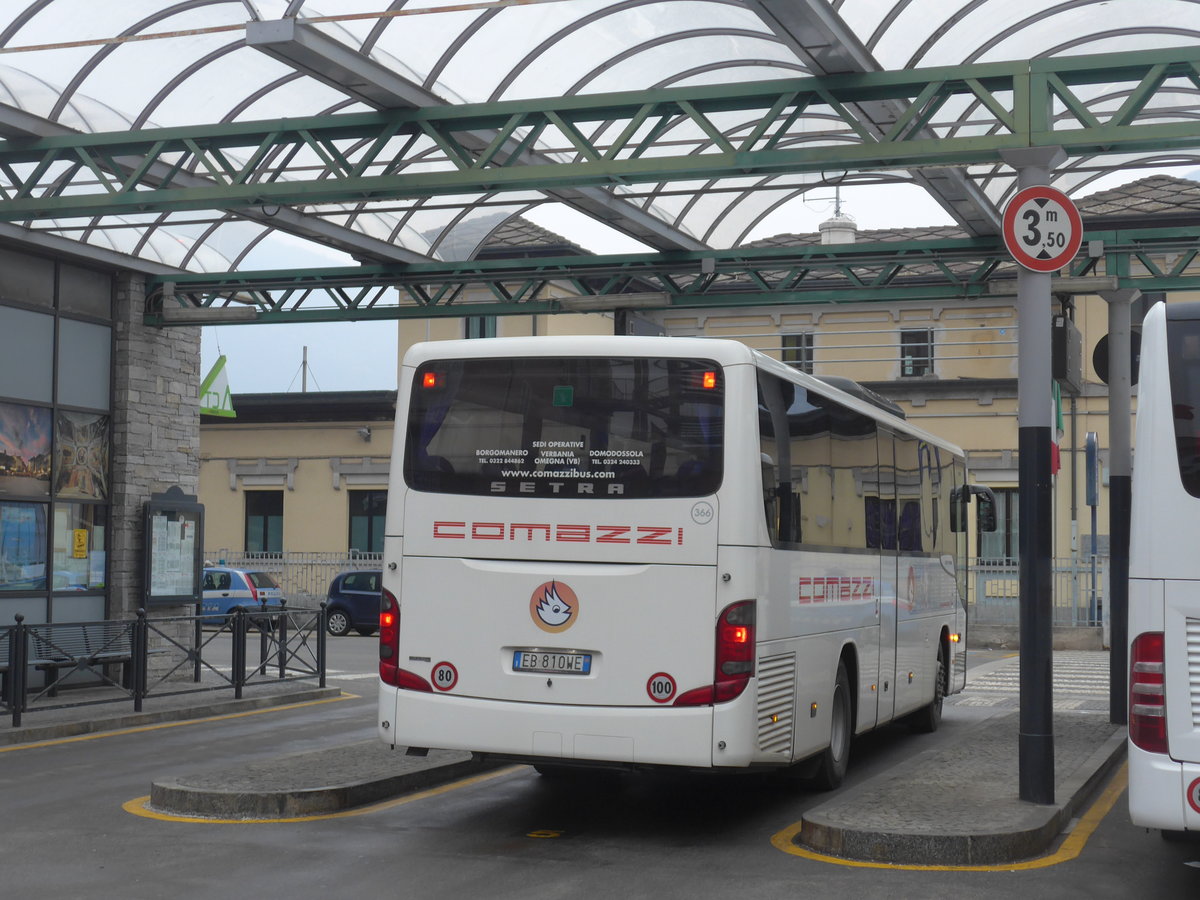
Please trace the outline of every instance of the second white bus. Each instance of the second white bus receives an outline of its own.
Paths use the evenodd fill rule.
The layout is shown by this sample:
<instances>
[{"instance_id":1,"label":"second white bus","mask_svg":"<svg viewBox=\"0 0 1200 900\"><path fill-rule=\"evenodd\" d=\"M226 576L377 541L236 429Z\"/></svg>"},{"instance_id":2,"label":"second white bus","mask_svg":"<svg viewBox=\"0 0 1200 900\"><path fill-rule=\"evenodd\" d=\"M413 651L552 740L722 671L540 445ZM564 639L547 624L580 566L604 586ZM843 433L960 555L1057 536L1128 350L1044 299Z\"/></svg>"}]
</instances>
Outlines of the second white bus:
<instances>
[{"instance_id":1,"label":"second white bus","mask_svg":"<svg viewBox=\"0 0 1200 900\"><path fill-rule=\"evenodd\" d=\"M1183 831L1200 832L1200 554L1200 330L1200 303L1159 304L1150 309L1143 324L1136 430L1137 457L1132 480L1128 615L1130 681L1128 745L1130 817L1135 824L1163 830L1165 835Z\"/></svg>"},{"instance_id":2,"label":"second white bus","mask_svg":"<svg viewBox=\"0 0 1200 900\"><path fill-rule=\"evenodd\" d=\"M384 743L418 753L436 746L532 763L545 773L571 765L729 769L796 765L823 787L837 786L846 771L852 736L902 718L925 732L938 727L944 697L965 685L966 512L971 495L991 493L968 485L962 452L883 409L885 402L847 393L732 341L678 338L582 337L456 341L416 345L403 361L385 538L378 730Z\"/></svg>"}]
</instances>

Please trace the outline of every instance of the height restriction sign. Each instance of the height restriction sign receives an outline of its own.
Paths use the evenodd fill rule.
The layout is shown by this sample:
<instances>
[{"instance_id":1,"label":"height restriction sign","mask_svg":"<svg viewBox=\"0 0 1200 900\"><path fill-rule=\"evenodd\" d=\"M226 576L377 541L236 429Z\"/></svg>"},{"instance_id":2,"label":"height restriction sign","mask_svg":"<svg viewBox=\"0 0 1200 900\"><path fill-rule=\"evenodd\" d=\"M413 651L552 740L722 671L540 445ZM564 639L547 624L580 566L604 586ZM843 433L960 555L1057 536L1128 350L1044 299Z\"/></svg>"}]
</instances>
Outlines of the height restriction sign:
<instances>
[{"instance_id":1,"label":"height restriction sign","mask_svg":"<svg viewBox=\"0 0 1200 900\"><path fill-rule=\"evenodd\" d=\"M1005 244L1017 263L1028 269L1039 272L1053 272L1061 268L1075 256L1081 244L1083 231L1081 218L1073 202L1062 191L1046 186L1032 186L1019 191L1005 207L1003 218L1003 236Z\"/></svg>"}]
</instances>

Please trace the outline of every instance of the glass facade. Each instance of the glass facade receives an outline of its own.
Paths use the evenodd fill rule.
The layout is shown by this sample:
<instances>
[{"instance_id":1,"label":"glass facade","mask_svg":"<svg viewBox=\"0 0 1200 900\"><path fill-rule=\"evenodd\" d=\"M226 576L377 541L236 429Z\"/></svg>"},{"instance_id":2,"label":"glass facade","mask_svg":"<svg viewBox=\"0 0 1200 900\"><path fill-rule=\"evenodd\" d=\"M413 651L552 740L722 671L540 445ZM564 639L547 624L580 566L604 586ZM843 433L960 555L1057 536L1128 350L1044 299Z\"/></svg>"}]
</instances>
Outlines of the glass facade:
<instances>
[{"instance_id":1,"label":"glass facade","mask_svg":"<svg viewBox=\"0 0 1200 900\"><path fill-rule=\"evenodd\" d=\"M0 253L0 621L7 623L19 611L31 622L105 618L110 520L113 310L113 282L110 275L4 249Z\"/></svg>"}]
</instances>

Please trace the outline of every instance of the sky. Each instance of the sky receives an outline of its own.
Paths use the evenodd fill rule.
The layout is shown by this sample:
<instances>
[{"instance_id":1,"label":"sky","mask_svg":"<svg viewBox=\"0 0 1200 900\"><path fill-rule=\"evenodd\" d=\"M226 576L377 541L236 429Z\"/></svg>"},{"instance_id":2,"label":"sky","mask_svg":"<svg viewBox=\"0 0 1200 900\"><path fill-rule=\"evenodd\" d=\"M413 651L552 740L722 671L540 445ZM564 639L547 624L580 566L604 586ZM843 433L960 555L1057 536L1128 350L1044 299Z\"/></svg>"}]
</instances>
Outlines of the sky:
<instances>
[{"instance_id":1,"label":"sky","mask_svg":"<svg viewBox=\"0 0 1200 900\"><path fill-rule=\"evenodd\" d=\"M202 328L202 376L208 373L221 353L227 357L226 369L232 393L301 392L306 380L308 391L392 390L397 386L397 322L391 321L310 324L252 324ZM841 190L841 211L855 219L860 229L953 225L951 217L920 188L905 184L849 186ZM597 254L640 252L647 248L572 210L551 203L527 212L525 217ZM749 240L787 233L817 232L819 224L834 214L834 191L825 188L780 208L751 233ZM1085 194L1118 186L1158 172L1197 180L1200 172L1177 168L1162 168L1113 173L1090 185ZM321 266L345 263L316 257L297 240L296 260L271 260L269 265ZM307 378L301 369L307 347Z\"/></svg>"}]
</instances>

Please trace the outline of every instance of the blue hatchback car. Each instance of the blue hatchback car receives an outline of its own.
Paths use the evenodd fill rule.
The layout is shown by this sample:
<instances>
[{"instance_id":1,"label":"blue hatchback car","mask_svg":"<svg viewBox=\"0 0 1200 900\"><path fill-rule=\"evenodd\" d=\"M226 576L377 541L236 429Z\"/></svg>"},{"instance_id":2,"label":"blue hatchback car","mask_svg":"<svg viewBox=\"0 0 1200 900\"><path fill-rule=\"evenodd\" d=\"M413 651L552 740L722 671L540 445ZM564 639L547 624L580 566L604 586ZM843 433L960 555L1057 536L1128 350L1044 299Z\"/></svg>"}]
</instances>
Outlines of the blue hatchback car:
<instances>
[{"instance_id":1,"label":"blue hatchback car","mask_svg":"<svg viewBox=\"0 0 1200 900\"><path fill-rule=\"evenodd\" d=\"M381 598L381 569L347 571L340 573L331 581L327 595L327 629L330 635L339 636L347 634L352 628L365 637L372 635L378 630Z\"/></svg>"}]
</instances>

